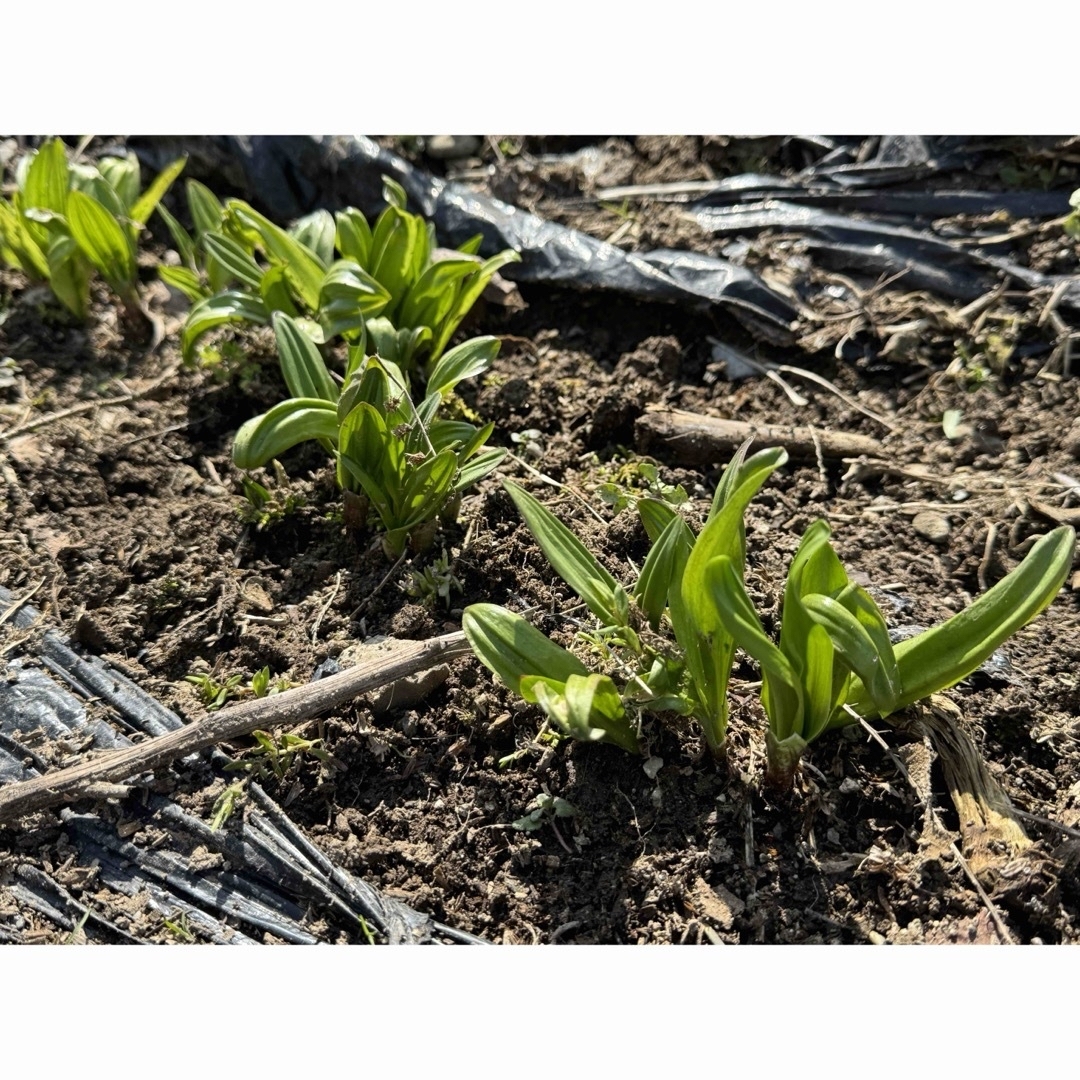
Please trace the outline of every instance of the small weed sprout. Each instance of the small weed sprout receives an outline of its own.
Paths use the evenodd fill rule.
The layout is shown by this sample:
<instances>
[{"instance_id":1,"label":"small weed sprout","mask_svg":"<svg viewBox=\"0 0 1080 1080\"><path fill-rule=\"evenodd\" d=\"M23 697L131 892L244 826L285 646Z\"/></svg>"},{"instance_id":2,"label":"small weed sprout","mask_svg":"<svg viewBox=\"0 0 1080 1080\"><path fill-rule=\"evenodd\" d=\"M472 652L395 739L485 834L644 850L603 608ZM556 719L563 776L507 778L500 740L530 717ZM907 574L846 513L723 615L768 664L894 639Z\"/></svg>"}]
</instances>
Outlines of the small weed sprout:
<instances>
[{"instance_id":1,"label":"small weed sprout","mask_svg":"<svg viewBox=\"0 0 1080 1080\"><path fill-rule=\"evenodd\" d=\"M188 913L183 910L176 919L163 918L163 923L166 929L182 942L187 943L194 943L196 939L190 929Z\"/></svg>"},{"instance_id":2,"label":"small weed sprout","mask_svg":"<svg viewBox=\"0 0 1080 1080\"><path fill-rule=\"evenodd\" d=\"M421 571L410 570L404 588L407 595L418 600L426 606L434 608L440 599L448 610L451 605L451 591L463 592L462 582L454 575L451 560L444 547L440 556L433 561Z\"/></svg>"},{"instance_id":3,"label":"small weed sprout","mask_svg":"<svg viewBox=\"0 0 1080 1080\"><path fill-rule=\"evenodd\" d=\"M229 785L215 801L211 814L210 829L216 831L222 829L234 812L244 794L247 779Z\"/></svg>"},{"instance_id":4,"label":"small weed sprout","mask_svg":"<svg viewBox=\"0 0 1080 1080\"><path fill-rule=\"evenodd\" d=\"M290 681L283 676L272 680L269 667L265 666L252 676L250 687L251 692L255 698L262 698L280 693L289 689L291 685Z\"/></svg>"},{"instance_id":5,"label":"small weed sprout","mask_svg":"<svg viewBox=\"0 0 1080 1080\"><path fill-rule=\"evenodd\" d=\"M243 692L241 685L243 677L239 674L230 676L223 682L219 682L211 673L185 675L185 681L195 686L200 701L211 711L219 709L230 699L239 697Z\"/></svg>"},{"instance_id":6,"label":"small weed sprout","mask_svg":"<svg viewBox=\"0 0 1080 1080\"><path fill-rule=\"evenodd\" d=\"M529 805L525 815L511 823L512 828L519 831L532 832L539 830L544 824L556 818L567 818L577 816L579 812L578 808L563 798L544 792L537 796Z\"/></svg>"}]
</instances>

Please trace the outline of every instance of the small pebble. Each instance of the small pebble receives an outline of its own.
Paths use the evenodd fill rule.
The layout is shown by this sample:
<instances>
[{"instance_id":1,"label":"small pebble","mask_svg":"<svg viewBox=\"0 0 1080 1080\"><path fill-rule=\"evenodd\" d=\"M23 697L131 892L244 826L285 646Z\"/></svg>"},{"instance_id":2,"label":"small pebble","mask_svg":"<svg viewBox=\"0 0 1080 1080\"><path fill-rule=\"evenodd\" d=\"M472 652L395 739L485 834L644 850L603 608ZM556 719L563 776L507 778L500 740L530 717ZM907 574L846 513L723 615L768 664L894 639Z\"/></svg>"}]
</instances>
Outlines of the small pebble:
<instances>
[{"instance_id":1,"label":"small pebble","mask_svg":"<svg viewBox=\"0 0 1080 1080\"><path fill-rule=\"evenodd\" d=\"M912 526L915 532L934 543L941 544L947 541L951 531L951 527L948 518L935 511L920 511L912 520Z\"/></svg>"}]
</instances>

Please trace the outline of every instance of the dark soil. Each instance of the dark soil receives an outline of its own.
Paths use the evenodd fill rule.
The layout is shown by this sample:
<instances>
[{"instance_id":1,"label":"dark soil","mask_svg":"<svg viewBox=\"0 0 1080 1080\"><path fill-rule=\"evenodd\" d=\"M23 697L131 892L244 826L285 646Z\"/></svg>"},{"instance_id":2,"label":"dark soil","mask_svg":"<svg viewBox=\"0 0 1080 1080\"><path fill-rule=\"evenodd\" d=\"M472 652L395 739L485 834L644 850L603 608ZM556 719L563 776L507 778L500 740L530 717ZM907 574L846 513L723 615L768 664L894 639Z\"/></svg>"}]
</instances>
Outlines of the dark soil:
<instances>
[{"instance_id":1,"label":"dark soil","mask_svg":"<svg viewBox=\"0 0 1080 1080\"><path fill-rule=\"evenodd\" d=\"M409 708L377 712L363 701L308 725L335 763L310 758L271 793L335 862L451 926L503 943L735 943L998 942L994 912L1016 942L1080 941L1080 684L1080 582L1073 578L1046 613L1008 642L999 665L949 692L991 771L1021 813L1040 866L1035 887L1015 888L1006 874L981 897L949 844L960 828L939 767L921 739L878 723L888 751L857 726L813 743L793 793L780 797L763 787L764 725L750 661L740 657L733 679L729 762L712 763L689 723L653 720L644 731L649 763L610 746L537 740L542 718L471 660L459 662L445 684ZM841 557L896 624L930 625L955 612L1018 563L1034 538L1071 514L1080 494L1080 393L1074 376L1052 361L1053 331L1037 322L1047 299L1007 288L976 315L960 315L962 305L813 265L782 235L750 237L743 258L772 283L785 283L805 307L794 346L763 345L728 316L521 284L524 310L485 307L469 329L504 337L493 373L461 395L531 469L510 461L505 471L553 508L624 582L645 556L648 542L632 508L613 516L596 491L635 458L635 420L653 403L749 421L864 434L882 442L877 462L795 461L776 473L752 505L747 519L750 588L774 628L787 564L806 526L827 516ZM288 481L267 477L283 511L274 521L247 521L230 439L241 422L277 401L282 388L266 333L233 334L221 364L190 369L179 364L176 313L147 263L147 293L170 333L152 356L122 339L112 298L99 291L90 324L76 327L14 271L0 274L0 357L13 357L20 371L1 392L0 584L19 595L41 582L34 600L51 621L189 719L205 714L188 674L250 677L262 667L297 684L359 640L379 635L419 639L459 628L463 606L482 600L533 611L535 624L568 645L583 609L552 572L495 477L476 488L430 551L391 571L373 531L346 529L329 461L313 444L283 459ZM487 173L469 175L498 196L626 247L722 248L667 203L599 207L586 196L609 185L789 170L782 140L622 139L602 144L602 172L537 159L538 140L486 142ZM84 902L153 941L169 938L73 862L56 812L0 828L0 926L22 926L22 940L57 940L63 933L3 894L14 865L28 862L51 874ZM767 377L729 382L712 342L815 373L835 386L784 376L804 405ZM1077 251L1057 224L1020 239L1012 257L1075 274ZM658 453L662 479L685 486L700 524L724 459L702 472ZM457 585L449 606L407 592L411 576L446 552ZM570 801L578 813L524 832L513 826L543 792ZM218 792L177 766L173 798L205 818ZM921 761L945 841L908 779ZM33 652L33 640L3 626L5 657ZM948 409L962 413L950 439L941 427Z\"/></svg>"}]
</instances>

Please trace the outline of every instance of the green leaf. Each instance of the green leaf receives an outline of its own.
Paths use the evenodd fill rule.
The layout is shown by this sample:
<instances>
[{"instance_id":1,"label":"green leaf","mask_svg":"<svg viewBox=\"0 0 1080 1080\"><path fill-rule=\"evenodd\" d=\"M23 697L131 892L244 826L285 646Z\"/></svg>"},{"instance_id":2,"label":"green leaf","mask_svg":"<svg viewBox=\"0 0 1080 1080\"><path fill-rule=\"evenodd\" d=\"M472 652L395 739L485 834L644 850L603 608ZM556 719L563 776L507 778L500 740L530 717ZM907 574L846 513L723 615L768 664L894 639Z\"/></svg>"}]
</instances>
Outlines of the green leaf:
<instances>
[{"instance_id":1,"label":"green leaf","mask_svg":"<svg viewBox=\"0 0 1080 1080\"><path fill-rule=\"evenodd\" d=\"M134 246L129 236L110 212L95 199L78 190L69 192L67 218L72 237L88 260L119 294L129 293L134 288L137 271Z\"/></svg>"},{"instance_id":2,"label":"green leaf","mask_svg":"<svg viewBox=\"0 0 1080 1080\"><path fill-rule=\"evenodd\" d=\"M772 448L759 452L740 464L737 455L726 472L718 490L724 496L719 506L714 500L714 509L708 522L700 534L688 559L683 578L683 599L699 633L710 634L722 629L722 623L706 584L705 568L711 560L721 555L731 558L739 576L744 570L744 515L747 507L771 473L788 459L783 448Z\"/></svg>"},{"instance_id":3,"label":"green leaf","mask_svg":"<svg viewBox=\"0 0 1080 1080\"><path fill-rule=\"evenodd\" d=\"M89 264L79 253L75 242L70 235L62 234L56 236L48 248L49 280L54 293L67 308L81 320L87 317L89 305L89 282L91 274Z\"/></svg>"},{"instance_id":4,"label":"green leaf","mask_svg":"<svg viewBox=\"0 0 1080 1080\"><path fill-rule=\"evenodd\" d=\"M139 193L141 174L138 159L135 154L129 152L124 158L104 157L97 162L97 169L104 181L113 189L125 216L130 217L130 210Z\"/></svg>"},{"instance_id":5,"label":"green leaf","mask_svg":"<svg viewBox=\"0 0 1080 1080\"><path fill-rule=\"evenodd\" d=\"M296 221L288 231L291 236L314 253L317 259L328 267L334 260L335 236L336 232L334 218L328 211L320 209Z\"/></svg>"},{"instance_id":6,"label":"green leaf","mask_svg":"<svg viewBox=\"0 0 1080 1080\"><path fill-rule=\"evenodd\" d=\"M444 354L435 365L429 375L426 389L428 394L439 393L445 397L464 379L475 377L487 371L498 354L501 344L499 338L489 336L470 339Z\"/></svg>"},{"instance_id":7,"label":"green leaf","mask_svg":"<svg viewBox=\"0 0 1080 1080\"><path fill-rule=\"evenodd\" d=\"M644 497L637 500L636 507L640 518L652 544L656 543L664 530L678 514L667 504L659 500Z\"/></svg>"},{"instance_id":8,"label":"green leaf","mask_svg":"<svg viewBox=\"0 0 1080 1080\"><path fill-rule=\"evenodd\" d=\"M197 271L197 266L195 250L195 242L187 231L162 203L155 208L168 228L177 252L183 265L193 272Z\"/></svg>"},{"instance_id":9,"label":"green leaf","mask_svg":"<svg viewBox=\"0 0 1080 1080\"><path fill-rule=\"evenodd\" d=\"M280 366L286 384L293 398L320 398L337 405L340 392L338 386L331 376L317 347L292 318L280 312L274 312L271 318L277 344Z\"/></svg>"},{"instance_id":10,"label":"green leaf","mask_svg":"<svg viewBox=\"0 0 1080 1080\"><path fill-rule=\"evenodd\" d=\"M62 142L58 139L53 139L44 144L33 157L27 173L22 196L22 204L26 209L39 208L53 211L62 215L66 214L68 192L70 181L66 153ZM43 244L47 244L47 230L35 234Z\"/></svg>"},{"instance_id":11,"label":"green leaf","mask_svg":"<svg viewBox=\"0 0 1080 1080\"><path fill-rule=\"evenodd\" d=\"M190 178L186 183L187 199L197 239L201 241L205 234L220 231L225 215L225 208L212 192L204 185Z\"/></svg>"},{"instance_id":12,"label":"green leaf","mask_svg":"<svg viewBox=\"0 0 1080 1080\"><path fill-rule=\"evenodd\" d=\"M802 603L807 611L827 633L846 662L862 681L879 716L886 716L893 712L900 693L900 678L891 643L888 643L888 652L883 654L865 625L839 601L824 595L812 594L802 598Z\"/></svg>"},{"instance_id":13,"label":"green leaf","mask_svg":"<svg viewBox=\"0 0 1080 1080\"><path fill-rule=\"evenodd\" d=\"M10 208L0 200L0 233L5 247L14 257L19 268L31 278L40 281L48 281L50 274L46 251L30 231L16 201Z\"/></svg>"},{"instance_id":14,"label":"green leaf","mask_svg":"<svg viewBox=\"0 0 1080 1080\"><path fill-rule=\"evenodd\" d=\"M185 295L192 304L206 298L209 294L197 273L186 266L159 266L158 271L160 279L172 288L176 289Z\"/></svg>"},{"instance_id":15,"label":"green leaf","mask_svg":"<svg viewBox=\"0 0 1080 1080\"><path fill-rule=\"evenodd\" d=\"M146 223L173 183L183 170L187 160L186 156L172 162L163 169L137 200L130 207L129 217L141 225Z\"/></svg>"},{"instance_id":16,"label":"green leaf","mask_svg":"<svg viewBox=\"0 0 1080 1080\"><path fill-rule=\"evenodd\" d=\"M284 266L289 281L301 301L310 312L318 311L320 289L327 269L310 250L296 240L285 231L242 201L234 199L227 203L227 212L235 216L241 225L252 228L258 232L268 257Z\"/></svg>"},{"instance_id":17,"label":"green leaf","mask_svg":"<svg viewBox=\"0 0 1080 1080\"><path fill-rule=\"evenodd\" d=\"M614 578L595 558L568 528L527 492L509 480L504 480L503 484L553 568L585 602L591 611L606 625L619 625L618 610L615 594L618 584Z\"/></svg>"},{"instance_id":18,"label":"green leaf","mask_svg":"<svg viewBox=\"0 0 1080 1080\"><path fill-rule=\"evenodd\" d=\"M335 215L337 228L336 237L336 245L343 258L356 262L360 266L366 268L369 264L372 241L372 233L365 217L359 210L349 207Z\"/></svg>"},{"instance_id":19,"label":"green leaf","mask_svg":"<svg viewBox=\"0 0 1080 1080\"><path fill-rule=\"evenodd\" d=\"M675 513L653 545L644 563L634 594L654 631L658 628L669 597L673 590L681 588L681 574L694 542L693 532L682 518Z\"/></svg>"},{"instance_id":20,"label":"green leaf","mask_svg":"<svg viewBox=\"0 0 1080 1080\"><path fill-rule=\"evenodd\" d=\"M464 281L458 293L453 307L442 321L435 335L432 347L432 357L438 358L458 327L480 296L495 273L504 266L512 262L520 262L521 258L517 252L508 250L487 260L478 267L474 275Z\"/></svg>"},{"instance_id":21,"label":"green leaf","mask_svg":"<svg viewBox=\"0 0 1080 1080\"><path fill-rule=\"evenodd\" d=\"M246 422L236 434L233 446L233 461L237 468L247 470L258 468L300 443L310 440L336 441L338 431L336 411L332 404L322 399L290 399L280 403L268 412Z\"/></svg>"},{"instance_id":22,"label":"green leaf","mask_svg":"<svg viewBox=\"0 0 1080 1080\"><path fill-rule=\"evenodd\" d=\"M243 292L231 291L210 297L195 304L189 312L181 334L182 355L185 362L190 364L198 339L210 330L227 322L242 321L264 324L269 321L269 313L262 301Z\"/></svg>"},{"instance_id":23,"label":"green leaf","mask_svg":"<svg viewBox=\"0 0 1080 1080\"><path fill-rule=\"evenodd\" d=\"M522 696L521 681L524 677L540 675L564 683L573 675L587 676L588 672L582 663L569 652L553 642L519 615L493 604L475 604L464 608L462 628L475 655L513 691Z\"/></svg>"},{"instance_id":24,"label":"green leaf","mask_svg":"<svg viewBox=\"0 0 1080 1080\"><path fill-rule=\"evenodd\" d=\"M508 450L501 448L492 448L476 455L460 466L457 479L454 485L454 491L463 491L496 469L502 462L508 454Z\"/></svg>"},{"instance_id":25,"label":"green leaf","mask_svg":"<svg viewBox=\"0 0 1080 1080\"><path fill-rule=\"evenodd\" d=\"M383 311L390 299L390 293L357 263L347 260L340 260L331 266L321 281L319 293L318 318L328 339L339 334L349 334L364 330L366 320L373 318Z\"/></svg>"},{"instance_id":26,"label":"green leaf","mask_svg":"<svg viewBox=\"0 0 1080 1080\"><path fill-rule=\"evenodd\" d=\"M549 719L566 734L581 741L604 741L613 743L630 752L637 753L639 749L636 733L626 718L621 699L610 677L598 674L579 675L573 674L564 683L544 676L533 676L522 679L522 692L525 699L534 698Z\"/></svg>"},{"instance_id":27,"label":"green leaf","mask_svg":"<svg viewBox=\"0 0 1080 1080\"><path fill-rule=\"evenodd\" d=\"M738 646L759 662L765 683L765 691L762 696L773 734L780 740L803 731L804 696L801 680L788 659L768 637L743 584L741 569L731 556L720 555L708 563L706 574L707 587L714 599L714 606L729 633Z\"/></svg>"},{"instance_id":28,"label":"green leaf","mask_svg":"<svg viewBox=\"0 0 1080 1080\"><path fill-rule=\"evenodd\" d=\"M208 256L216 260L229 276L256 291L260 291L264 272L252 256L238 242L221 233L207 233L203 239L203 244Z\"/></svg>"},{"instance_id":29,"label":"green leaf","mask_svg":"<svg viewBox=\"0 0 1080 1080\"><path fill-rule=\"evenodd\" d=\"M1039 540L1018 567L963 610L943 623L896 645L895 652L902 688L894 708L899 709L957 683L975 671L1006 640L1047 607L1058 593L1071 567L1075 548L1075 532L1071 527L1061 526ZM854 686L852 696L859 699Z\"/></svg>"}]
</instances>

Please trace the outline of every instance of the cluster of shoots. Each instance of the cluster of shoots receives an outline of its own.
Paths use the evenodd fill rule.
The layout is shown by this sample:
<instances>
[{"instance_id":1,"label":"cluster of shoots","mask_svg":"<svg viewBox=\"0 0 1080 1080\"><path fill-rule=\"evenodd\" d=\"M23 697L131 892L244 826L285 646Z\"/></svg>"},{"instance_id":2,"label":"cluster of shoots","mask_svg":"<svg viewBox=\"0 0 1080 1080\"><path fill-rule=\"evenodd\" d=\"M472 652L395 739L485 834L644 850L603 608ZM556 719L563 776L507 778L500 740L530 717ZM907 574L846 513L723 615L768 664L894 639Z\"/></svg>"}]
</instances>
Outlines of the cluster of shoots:
<instances>
[{"instance_id":1,"label":"cluster of shoots","mask_svg":"<svg viewBox=\"0 0 1080 1080\"><path fill-rule=\"evenodd\" d=\"M755 660L761 668L761 703L767 718L768 779L782 789L790 786L807 746L828 731L871 717L884 717L961 681L975 671L1003 642L1048 606L1062 585L1073 558L1075 534L1065 525L1039 539L1019 566L960 613L894 647L883 614L867 591L851 581L831 543L828 523L816 520L807 530L790 566L785 585L779 641L771 640L744 586L746 543L744 516L749 504L771 473L787 460L784 449L767 449L748 457L746 445L735 454L718 487L706 522L698 536L670 504L655 498L640 498L636 509L653 544L636 580L628 589L618 583L571 531L531 495L507 480L504 485L555 572L580 596L601 626L587 640L602 647L606 670L590 670L577 655L550 639L521 616L494 604L476 604L465 609L463 628L476 656L514 692L539 706L553 727L576 739L609 742L635 753L640 750L643 713L672 712L694 718L714 756L723 757L728 729L727 691L737 647Z\"/></svg>"}]
</instances>

